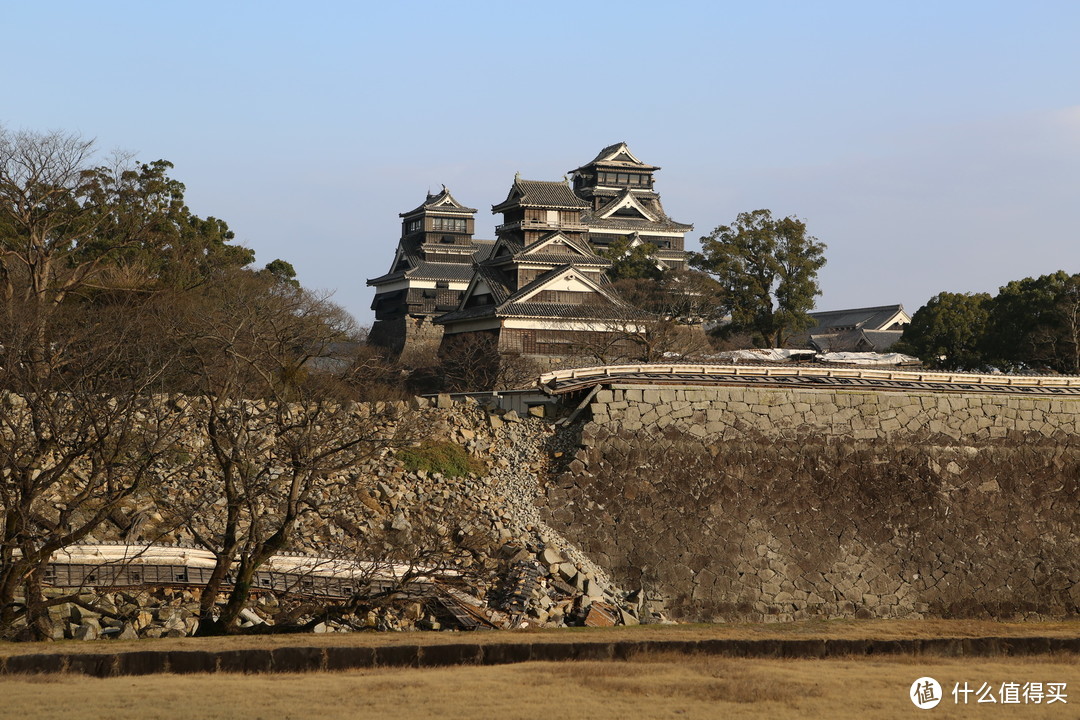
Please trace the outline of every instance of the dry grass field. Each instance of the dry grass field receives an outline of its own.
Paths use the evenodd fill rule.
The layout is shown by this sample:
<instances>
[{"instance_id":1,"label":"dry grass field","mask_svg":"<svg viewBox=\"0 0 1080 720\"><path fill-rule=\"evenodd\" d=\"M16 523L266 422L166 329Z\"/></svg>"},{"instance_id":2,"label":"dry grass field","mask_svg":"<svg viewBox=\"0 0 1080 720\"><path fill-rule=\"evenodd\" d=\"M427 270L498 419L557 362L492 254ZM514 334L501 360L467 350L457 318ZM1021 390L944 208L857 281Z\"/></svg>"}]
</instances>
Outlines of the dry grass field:
<instances>
[{"instance_id":1,"label":"dry grass field","mask_svg":"<svg viewBox=\"0 0 1080 720\"><path fill-rule=\"evenodd\" d=\"M863 719L922 716L906 696L911 682L924 674L937 678L945 689L945 700L925 716L940 718L1080 718L1080 657L1067 656L998 660L894 657L823 660L754 660L657 654L622 662L529 663L488 667L469 666L431 669L389 669L297 675L212 675L129 677L102 680L68 675L0 678L0 717L27 720L59 718L66 720L171 720L175 718L245 720L394 718L400 720L420 718L525 720L658 718ZM965 681L972 684L1033 681L1068 683L1069 704L1037 705L993 705L981 704L953 705L952 684Z\"/></svg>"},{"instance_id":2,"label":"dry grass field","mask_svg":"<svg viewBox=\"0 0 1080 720\"><path fill-rule=\"evenodd\" d=\"M642 653L627 661L533 662L509 665L356 670L333 673L253 675L165 675L98 679L77 675L0 676L0 719L36 720L40 718L142 720L185 718L198 719L369 718L476 718L565 720L622 718L889 718L923 716L907 697L911 683L922 675L936 678L944 688L944 699L926 717L959 718L1080 718L1080 656L1068 654L1002 658L968 658L902 655L846 657L821 660L739 659L698 654ZM388 633L179 639L129 642L0 644L0 655L138 650L213 650L299 646L340 646L453 643L615 641L627 640L900 639L944 637L1080 637L1080 621L1015 623L983 621L869 621L839 620L775 624L682 625L470 633ZM1068 703L1011 705L952 702L953 685L966 682L974 689L986 682L996 693L1003 682L1067 683Z\"/></svg>"}]
</instances>

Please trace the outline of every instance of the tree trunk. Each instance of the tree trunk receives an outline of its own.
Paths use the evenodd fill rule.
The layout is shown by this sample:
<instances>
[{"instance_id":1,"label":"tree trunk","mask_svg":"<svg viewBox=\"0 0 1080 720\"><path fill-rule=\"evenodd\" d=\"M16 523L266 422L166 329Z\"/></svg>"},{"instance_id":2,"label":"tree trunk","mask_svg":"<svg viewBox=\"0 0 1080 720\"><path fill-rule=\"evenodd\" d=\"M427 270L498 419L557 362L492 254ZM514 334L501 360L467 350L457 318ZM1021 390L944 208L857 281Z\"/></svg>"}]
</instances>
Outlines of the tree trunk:
<instances>
[{"instance_id":1,"label":"tree trunk","mask_svg":"<svg viewBox=\"0 0 1080 720\"><path fill-rule=\"evenodd\" d=\"M26 607L26 631L30 639L37 640L52 640L53 623L46 604L43 591L43 585L44 565L34 569L27 578L24 584Z\"/></svg>"}]
</instances>

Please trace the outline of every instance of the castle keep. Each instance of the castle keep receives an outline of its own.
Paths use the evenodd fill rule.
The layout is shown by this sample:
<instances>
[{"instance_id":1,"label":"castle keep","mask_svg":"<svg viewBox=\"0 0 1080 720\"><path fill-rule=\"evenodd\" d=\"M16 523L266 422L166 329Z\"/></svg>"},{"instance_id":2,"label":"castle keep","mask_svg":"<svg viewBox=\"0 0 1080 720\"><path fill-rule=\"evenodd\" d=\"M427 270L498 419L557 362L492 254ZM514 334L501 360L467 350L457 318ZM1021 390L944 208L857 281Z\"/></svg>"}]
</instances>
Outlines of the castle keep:
<instances>
[{"instance_id":1,"label":"castle keep","mask_svg":"<svg viewBox=\"0 0 1080 720\"><path fill-rule=\"evenodd\" d=\"M372 305L376 318L370 340L399 352L413 352L439 344L482 339L494 340L499 351L554 360L577 355L589 346L615 342L640 319L640 313L611 293L605 273L612 263L604 254L613 246L628 247L650 242L656 249L654 258L659 267L678 269L686 265L684 237L694 227L668 218L654 187L654 173L661 168L641 162L623 142L604 148L592 161L572 171L564 181L532 181L516 177L505 200L493 206L491 212L504 216L493 240L474 239L476 210L460 204L445 187L413 210L402 214L402 233L389 273L367 281L377 289Z\"/></svg>"}]
</instances>

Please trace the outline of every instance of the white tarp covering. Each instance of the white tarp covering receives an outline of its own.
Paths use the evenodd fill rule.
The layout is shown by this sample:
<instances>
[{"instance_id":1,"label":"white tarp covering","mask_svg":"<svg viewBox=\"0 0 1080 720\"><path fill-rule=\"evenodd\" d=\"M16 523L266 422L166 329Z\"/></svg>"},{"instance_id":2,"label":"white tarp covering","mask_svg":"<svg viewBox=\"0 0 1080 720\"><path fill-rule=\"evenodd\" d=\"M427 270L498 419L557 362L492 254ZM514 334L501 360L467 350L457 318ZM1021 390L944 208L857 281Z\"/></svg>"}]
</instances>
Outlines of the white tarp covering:
<instances>
[{"instance_id":1,"label":"white tarp covering","mask_svg":"<svg viewBox=\"0 0 1080 720\"><path fill-rule=\"evenodd\" d=\"M771 349L747 349L722 352L713 357L719 360L736 362L741 361L776 362L786 362L794 356L812 357L816 354L814 350L770 348Z\"/></svg>"},{"instance_id":2,"label":"white tarp covering","mask_svg":"<svg viewBox=\"0 0 1080 720\"><path fill-rule=\"evenodd\" d=\"M919 362L917 358L898 353L850 352L831 352L818 355L816 359L821 362L860 365L883 365L892 366Z\"/></svg>"},{"instance_id":3,"label":"white tarp covering","mask_svg":"<svg viewBox=\"0 0 1080 720\"><path fill-rule=\"evenodd\" d=\"M812 350L802 349L770 348L766 349L747 349L722 352L708 357L709 360L725 363L752 362L764 362L785 363L794 359L811 360L818 362L866 366L895 366L920 362L916 358L898 353L848 352L840 352L818 353Z\"/></svg>"}]
</instances>

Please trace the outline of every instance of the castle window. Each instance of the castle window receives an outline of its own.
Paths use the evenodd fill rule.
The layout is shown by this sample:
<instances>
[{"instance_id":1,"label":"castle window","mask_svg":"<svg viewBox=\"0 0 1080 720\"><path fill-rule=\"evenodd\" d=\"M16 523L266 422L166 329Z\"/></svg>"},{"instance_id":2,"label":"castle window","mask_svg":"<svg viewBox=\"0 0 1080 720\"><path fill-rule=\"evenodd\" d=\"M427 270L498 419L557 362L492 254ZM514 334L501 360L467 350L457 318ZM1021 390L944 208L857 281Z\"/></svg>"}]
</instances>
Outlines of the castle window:
<instances>
[{"instance_id":1,"label":"castle window","mask_svg":"<svg viewBox=\"0 0 1080 720\"><path fill-rule=\"evenodd\" d=\"M421 220L417 219L408 221L407 228L407 233L411 233L418 232L421 228Z\"/></svg>"},{"instance_id":2,"label":"castle window","mask_svg":"<svg viewBox=\"0 0 1080 720\"><path fill-rule=\"evenodd\" d=\"M466 232L466 220L463 218L445 218L435 217L433 220L433 230L437 231Z\"/></svg>"}]
</instances>

